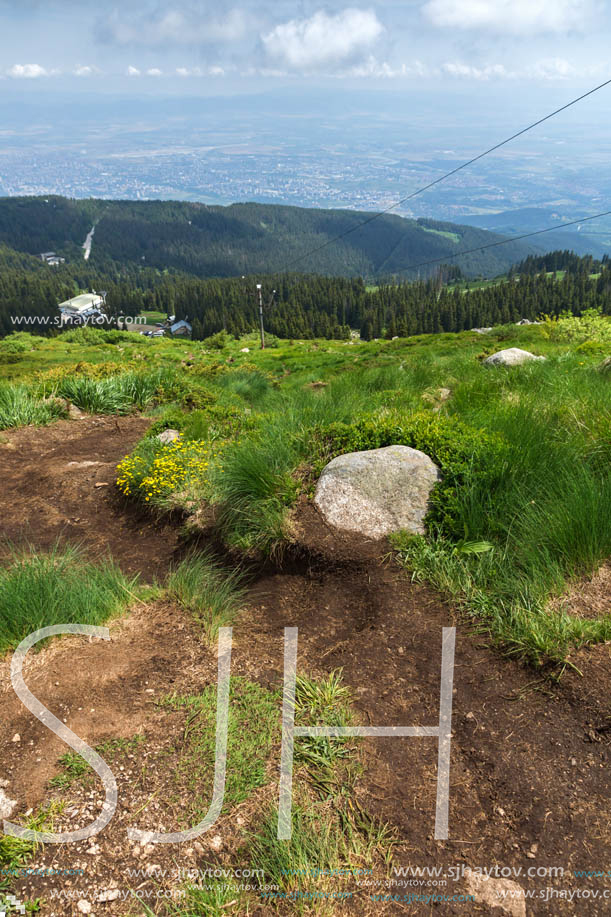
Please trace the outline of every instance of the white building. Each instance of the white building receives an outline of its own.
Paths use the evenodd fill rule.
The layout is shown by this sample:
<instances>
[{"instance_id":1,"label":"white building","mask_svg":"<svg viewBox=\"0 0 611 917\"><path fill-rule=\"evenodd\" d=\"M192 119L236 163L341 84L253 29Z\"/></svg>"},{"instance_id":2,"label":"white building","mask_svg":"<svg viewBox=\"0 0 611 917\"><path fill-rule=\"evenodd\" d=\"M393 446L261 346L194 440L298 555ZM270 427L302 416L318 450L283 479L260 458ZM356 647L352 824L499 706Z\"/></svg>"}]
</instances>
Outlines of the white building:
<instances>
[{"instance_id":1,"label":"white building","mask_svg":"<svg viewBox=\"0 0 611 917\"><path fill-rule=\"evenodd\" d=\"M82 294L59 304L59 308L62 319L62 323L85 323L89 318L100 316L104 314L104 310L105 300L104 296L94 292L92 293Z\"/></svg>"},{"instance_id":2,"label":"white building","mask_svg":"<svg viewBox=\"0 0 611 917\"><path fill-rule=\"evenodd\" d=\"M40 254L40 257L42 261L49 265L54 266L65 263L65 258L59 256L54 252L45 252Z\"/></svg>"}]
</instances>

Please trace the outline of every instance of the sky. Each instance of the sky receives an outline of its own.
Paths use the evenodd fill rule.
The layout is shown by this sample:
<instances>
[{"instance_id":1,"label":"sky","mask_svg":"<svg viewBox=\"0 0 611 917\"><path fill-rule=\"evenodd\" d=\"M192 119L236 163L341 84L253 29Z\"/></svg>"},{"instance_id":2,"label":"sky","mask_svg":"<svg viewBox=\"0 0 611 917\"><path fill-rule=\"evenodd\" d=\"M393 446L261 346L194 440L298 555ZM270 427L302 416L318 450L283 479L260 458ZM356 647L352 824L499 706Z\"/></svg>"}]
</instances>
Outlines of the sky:
<instances>
[{"instance_id":1,"label":"sky","mask_svg":"<svg viewBox=\"0 0 611 917\"><path fill-rule=\"evenodd\" d=\"M85 0L0 0L0 82L5 96L34 85L38 88L121 93L180 92L211 94L249 92L268 86L330 85L375 86L380 88L419 87L426 90L486 83L520 87L526 83L535 92L549 86L593 85L611 76L608 48L611 40L611 0L382 0L365 4L314 0L236 0L224 6L209 0L122 0L121 4Z\"/></svg>"}]
</instances>

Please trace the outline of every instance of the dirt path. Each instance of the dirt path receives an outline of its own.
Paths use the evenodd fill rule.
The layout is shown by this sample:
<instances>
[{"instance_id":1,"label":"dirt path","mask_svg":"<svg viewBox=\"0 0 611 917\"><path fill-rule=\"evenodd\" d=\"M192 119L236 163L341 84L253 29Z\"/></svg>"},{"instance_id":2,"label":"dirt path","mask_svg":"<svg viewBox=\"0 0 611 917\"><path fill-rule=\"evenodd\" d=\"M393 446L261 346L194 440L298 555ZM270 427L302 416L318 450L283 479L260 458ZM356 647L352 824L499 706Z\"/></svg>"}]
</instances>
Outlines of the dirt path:
<instances>
[{"instance_id":1,"label":"dirt path","mask_svg":"<svg viewBox=\"0 0 611 917\"><path fill-rule=\"evenodd\" d=\"M359 802L397 828L399 843L393 859L396 867L498 867L514 870L513 879L522 889L556 897L506 901L503 910L482 902L371 903L367 890L337 914L568 915L602 915L610 912L601 890L611 888L611 880L576 878L574 869L608 869L611 858L609 818L609 713L608 646L581 651L601 682L593 691L588 680L569 672L557 687L495 652L428 589L415 585L374 545L339 545L310 509L303 508L300 550L279 569L263 570L250 589L248 607L234 627L232 672L273 688L282 685L283 627L299 627L299 671L318 676L340 667L353 692L361 722L370 725L435 725L438 719L442 626L457 624L451 776L450 840L434 841L437 746L434 739L364 739L366 770L359 784ZM257 829L258 807L244 804L190 846L138 848L124 838L128 824L176 829L181 807L168 794L166 770L150 762L172 759L184 740L185 720L155 704L168 692L199 692L217 678L215 654L204 647L192 622L177 608L162 603L134 609L128 617L113 624L111 644L75 638L56 642L28 661L26 680L36 695L90 744L146 733L146 742L120 760L118 812L110 826L92 842L46 849L38 862L58 868L84 867L82 879L39 878L20 881L23 895L46 897L43 914L78 914L76 898L52 898L53 890L83 891L91 903L111 890L139 887L152 893L163 885L160 868L235 865L245 831ZM176 533L127 516L107 488L95 488L95 483L110 480L109 469L143 432L145 420L94 419L10 435L16 448L0 452L4 467L3 520L8 506L20 507L8 520L10 538L16 539L26 524L30 539L44 546L60 535L81 538L91 551L109 547L126 569L163 570L176 550ZM26 712L12 692L4 662L1 681L0 776L8 781L5 792L25 811L49 797L48 780L58 773L57 759L66 748ZM71 791L71 804L63 816L65 830L87 823L97 814L104 795L99 784ZM464 879L446 875L444 886L395 886L393 892L461 894L468 890ZM134 901L117 898L92 906L94 914L132 914ZM279 754L275 748L269 786L256 791L257 801L274 802ZM527 869L563 868L564 875L526 877ZM598 890L600 898L567 898L578 890ZM129 868L150 870L137 881L127 878ZM74 477L67 474L66 461L81 463ZM82 462L95 459L102 465L83 467ZM88 527L71 522L76 512ZM268 914L263 906L250 915ZM139 525L144 534L134 545Z\"/></svg>"},{"instance_id":2,"label":"dirt path","mask_svg":"<svg viewBox=\"0 0 611 917\"><path fill-rule=\"evenodd\" d=\"M84 545L92 558L110 552L128 574L139 573L145 581L163 577L178 546L176 526L156 524L149 515L139 511L120 497L114 486L116 464L134 447L151 422L136 415L127 417L86 417L77 421L60 421L45 428L30 427L2 433L0 447L0 536L16 545L26 542L45 549L61 539Z\"/></svg>"}]
</instances>

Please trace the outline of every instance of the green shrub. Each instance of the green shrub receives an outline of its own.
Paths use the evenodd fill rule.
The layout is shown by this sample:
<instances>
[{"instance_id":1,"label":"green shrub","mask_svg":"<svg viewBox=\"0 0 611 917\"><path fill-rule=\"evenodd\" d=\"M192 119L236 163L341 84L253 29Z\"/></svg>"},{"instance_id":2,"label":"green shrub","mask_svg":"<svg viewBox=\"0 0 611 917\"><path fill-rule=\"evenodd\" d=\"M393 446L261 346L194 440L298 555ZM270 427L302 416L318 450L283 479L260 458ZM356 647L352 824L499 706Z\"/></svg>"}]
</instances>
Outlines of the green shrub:
<instances>
[{"instance_id":1,"label":"green shrub","mask_svg":"<svg viewBox=\"0 0 611 917\"><path fill-rule=\"evenodd\" d=\"M62 342L84 345L109 344L118 344L128 340L133 342L134 338L133 332L120 331L115 329L104 329L92 327L86 325L75 329L64 332L61 336Z\"/></svg>"},{"instance_id":2,"label":"green shrub","mask_svg":"<svg viewBox=\"0 0 611 917\"><path fill-rule=\"evenodd\" d=\"M578 345L575 352L582 354L588 355L590 354L597 355L605 353L609 346L607 342L592 340L587 340Z\"/></svg>"},{"instance_id":3,"label":"green shrub","mask_svg":"<svg viewBox=\"0 0 611 917\"><path fill-rule=\"evenodd\" d=\"M203 344L207 347L217 350L222 350L226 348L230 341L230 337L224 329L205 339Z\"/></svg>"},{"instance_id":4,"label":"green shrub","mask_svg":"<svg viewBox=\"0 0 611 917\"><path fill-rule=\"evenodd\" d=\"M611 318L602 315L601 308L591 308L583 311L580 317L565 312L557 320L546 316L544 328L548 333L551 340L561 341L580 342L591 341L611 343Z\"/></svg>"},{"instance_id":5,"label":"green shrub","mask_svg":"<svg viewBox=\"0 0 611 917\"><path fill-rule=\"evenodd\" d=\"M0 341L0 353L5 354L19 354L31 351L36 348L38 344L46 339L25 332L15 332Z\"/></svg>"},{"instance_id":6,"label":"green shrub","mask_svg":"<svg viewBox=\"0 0 611 917\"><path fill-rule=\"evenodd\" d=\"M392 445L404 445L425 452L441 470L442 480L432 491L427 522L448 536L461 537L465 535L463 508L458 492L475 473L480 487L492 494L501 481L506 468L509 453L507 443L498 435L470 427L458 420L424 412L417 412L403 417L391 416L370 416L351 424L336 423L318 430L315 437L317 451L315 471L320 472L323 466L334 457L344 453L374 449Z\"/></svg>"}]
</instances>

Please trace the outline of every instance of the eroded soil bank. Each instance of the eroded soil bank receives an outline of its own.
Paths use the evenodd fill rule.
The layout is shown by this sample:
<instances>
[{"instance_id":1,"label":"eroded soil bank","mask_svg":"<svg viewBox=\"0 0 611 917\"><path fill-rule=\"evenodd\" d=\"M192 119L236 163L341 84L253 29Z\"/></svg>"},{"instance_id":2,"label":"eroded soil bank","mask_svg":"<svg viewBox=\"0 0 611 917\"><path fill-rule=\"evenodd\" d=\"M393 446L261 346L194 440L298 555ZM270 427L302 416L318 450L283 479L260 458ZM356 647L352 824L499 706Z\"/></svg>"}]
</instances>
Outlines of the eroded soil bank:
<instances>
[{"instance_id":1,"label":"eroded soil bank","mask_svg":"<svg viewBox=\"0 0 611 917\"><path fill-rule=\"evenodd\" d=\"M386 889L353 886L354 897L334 912L358 914L394 913L589 915L609 913L601 890L611 888L611 880L576 877L574 870L607 869L611 858L609 815L609 646L582 650L575 660L584 677L568 670L557 685L493 650L430 589L414 584L377 545L339 544L308 507L302 508L298 548L282 567L264 569L251 581L246 609L234 625L232 673L269 688L282 687L284 627L299 628L298 671L319 677L339 668L352 691L359 721L366 725L434 725L438 724L442 627L456 625L449 840L434 841L437 739L364 739L360 755L366 770L356 786L359 804L397 829L393 866L442 867L441 879L421 878L422 886L393 886L394 894L462 894L468 889L451 867L509 867L523 874L513 879L524 891L599 889L599 898L508 899L501 910L483 902L375 903L370 896ZM175 868L236 867L248 832L257 831L262 811L277 798L278 745L269 760L269 781L192 844L143 847L127 841L127 826L176 830L191 801L188 794L172 793L169 774L185 740L185 714L159 703L167 694L195 694L216 683L216 658L187 614L165 600L148 605L136 603L129 615L112 623L109 644L78 637L58 640L27 660L25 678L34 695L91 745L125 742L115 770L120 800L115 819L97 838L77 844L45 847L30 865L85 870L82 876L19 878L14 887L25 898L43 897L42 914L78 914L79 893L91 904L90 913L143 913L133 892L150 893L149 907L159 911L158 892L176 885ZM175 526L154 523L125 506L112 489L114 466L142 434L147 421L136 418L97 418L8 433L0 452L3 477L1 529L10 540L47 548L58 536L83 543L91 556L109 551L126 572L162 579L170 564L185 548ZM97 815L104 796L100 782L75 782L60 792L48 783L63 771L57 761L67 748L25 710L11 689L8 659L2 663L0 706L4 726L0 740L0 777L8 782L4 792L18 803L14 818L59 795L67 804L59 820L65 829L83 826ZM564 875L542 876L548 867L564 869ZM273 913L262 902L250 914ZM527 877L533 866L541 875Z\"/></svg>"}]
</instances>

